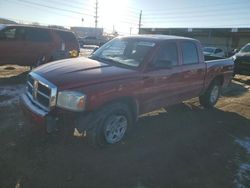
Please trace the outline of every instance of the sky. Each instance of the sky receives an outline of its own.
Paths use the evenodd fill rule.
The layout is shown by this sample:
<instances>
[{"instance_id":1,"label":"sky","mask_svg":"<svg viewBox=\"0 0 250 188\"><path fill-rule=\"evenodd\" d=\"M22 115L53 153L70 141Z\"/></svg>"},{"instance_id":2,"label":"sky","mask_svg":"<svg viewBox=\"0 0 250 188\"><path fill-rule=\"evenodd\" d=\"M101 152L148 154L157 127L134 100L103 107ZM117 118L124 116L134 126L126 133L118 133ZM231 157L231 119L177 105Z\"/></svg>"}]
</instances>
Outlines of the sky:
<instances>
[{"instance_id":1,"label":"sky","mask_svg":"<svg viewBox=\"0 0 250 188\"><path fill-rule=\"evenodd\" d=\"M134 34L138 33L138 29L140 12L142 11L141 18L141 27L158 28L170 27L171 28L184 28L207 27L211 28L222 27L236 28L243 27L250 27L250 0L195 0L116 0L98 0L98 27L103 27L105 32L111 32L114 30L121 34ZM74 26L95 27L95 6L96 0L10 0L0 0L0 18L6 18L14 20L21 23L26 23L37 22L43 25L61 25L67 27Z\"/></svg>"}]
</instances>

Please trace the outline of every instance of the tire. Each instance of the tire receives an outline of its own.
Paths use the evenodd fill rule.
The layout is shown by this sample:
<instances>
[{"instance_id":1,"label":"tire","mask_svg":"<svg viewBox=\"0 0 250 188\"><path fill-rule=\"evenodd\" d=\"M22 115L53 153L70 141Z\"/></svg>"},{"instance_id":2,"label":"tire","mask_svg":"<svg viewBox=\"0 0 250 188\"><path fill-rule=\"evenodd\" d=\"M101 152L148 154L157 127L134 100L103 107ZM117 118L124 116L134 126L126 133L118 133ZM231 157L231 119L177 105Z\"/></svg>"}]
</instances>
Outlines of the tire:
<instances>
[{"instance_id":1,"label":"tire","mask_svg":"<svg viewBox=\"0 0 250 188\"><path fill-rule=\"evenodd\" d=\"M133 120L132 115L127 105L122 103L115 103L107 106L103 108L97 112L95 118L96 116L95 121L91 129L87 131L87 137L89 144L95 147L97 147L95 146L101 147L118 143L119 142L127 135L130 130L132 126Z\"/></svg>"},{"instance_id":2,"label":"tire","mask_svg":"<svg viewBox=\"0 0 250 188\"><path fill-rule=\"evenodd\" d=\"M31 70L41 65L46 63L46 58L43 54L43 56L39 56L34 64L30 66L30 68Z\"/></svg>"},{"instance_id":3,"label":"tire","mask_svg":"<svg viewBox=\"0 0 250 188\"><path fill-rule=\"evenodd\" d=\"M213 81L204 94L199 97L199 101L202 106L206 108L210 108L214 107L214 106L217 102L220 96L221 90L221 84L218 80L214 80L216 81Z\"/></svg>"}]
</instances>

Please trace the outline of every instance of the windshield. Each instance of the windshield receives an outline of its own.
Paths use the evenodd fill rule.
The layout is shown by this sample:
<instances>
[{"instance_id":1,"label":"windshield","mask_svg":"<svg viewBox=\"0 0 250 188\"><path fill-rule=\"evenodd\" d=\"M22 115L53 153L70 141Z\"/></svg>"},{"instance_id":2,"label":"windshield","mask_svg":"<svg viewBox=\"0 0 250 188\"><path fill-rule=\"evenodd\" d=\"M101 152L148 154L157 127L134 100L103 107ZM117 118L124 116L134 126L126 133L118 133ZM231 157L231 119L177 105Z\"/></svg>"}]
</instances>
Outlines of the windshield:
<instances>
[{"instance_id":1,"label":"windshield","mask_svg":"<svg viewBox=\"0 0 250 188\"><path fill-rule=\"evenodd\" d=\"M250 44L248 44L244 46L240 51L241 52L246 52L244 53L249 52L250 52Z\"/></svg>"},{"instance_id":2,"label":"windshield","mask_svg":"<svg viewBox=\"0 0 250 188\"><path fill-rule=\"evenodd\" d=\"M203 47L203 52L212 53L214 52L214 48L205 47L204 49Z\"/></svg>"},{"instance_id":3,"label":"windshield","mask_svg":"<svg viewBox=\"0 0 250 188\"><path fill-rule=\"evenodd\" d=\"M143 39L125 38L116 38L106 44L99 49L95 52L94 52L90 58L98 58L104 60L109 60L113 62L131 67L139 67L142 63L145 57L148 53L155 45L155 43L153 42L144 41Z\"/></svg>"}]
</instances>

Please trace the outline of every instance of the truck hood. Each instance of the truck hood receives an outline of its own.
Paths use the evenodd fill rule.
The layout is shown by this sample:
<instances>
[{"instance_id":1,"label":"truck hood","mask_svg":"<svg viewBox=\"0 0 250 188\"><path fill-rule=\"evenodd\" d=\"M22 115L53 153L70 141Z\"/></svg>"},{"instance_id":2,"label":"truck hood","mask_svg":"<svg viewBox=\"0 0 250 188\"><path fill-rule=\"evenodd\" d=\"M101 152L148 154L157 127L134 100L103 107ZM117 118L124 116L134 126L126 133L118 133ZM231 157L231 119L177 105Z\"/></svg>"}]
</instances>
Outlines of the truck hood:
<instances>
[{"instance_id":1,"label":"truck hood","mask_svg":"<svg viewBox=\"0 0 250 188\"><path fill-rule=\"evenodd\" d=\"M80 58L75 58L57 61L46 64L41 66L37 68L33 71L52 83L56 85L60 89L67 89L78 88L94 84L98 84L104 82L122 79L127 79L125 78L131 79L137 75L137 71L119 67L109 64L90 59L83 57L78 57Z\"/></svg>"}]
</instances>

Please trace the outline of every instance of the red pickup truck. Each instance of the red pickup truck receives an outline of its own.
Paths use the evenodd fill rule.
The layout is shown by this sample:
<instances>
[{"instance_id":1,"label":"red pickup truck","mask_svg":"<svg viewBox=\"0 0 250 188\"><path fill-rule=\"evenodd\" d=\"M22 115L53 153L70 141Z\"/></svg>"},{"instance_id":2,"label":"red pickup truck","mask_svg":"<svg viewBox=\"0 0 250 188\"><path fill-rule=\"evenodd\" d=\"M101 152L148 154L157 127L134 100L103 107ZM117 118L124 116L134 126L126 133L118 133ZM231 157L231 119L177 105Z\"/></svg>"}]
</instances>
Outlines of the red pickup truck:
<instances>
[{"instance_id":1,"label":"red pickup truck","mask_svg":"<svg viewBox=\"0 0 250 188\"><path fill-rule=\"evenodd\" d=\"M126 134L130 131L139 115L157 109L182 102L182 101L195 97L199 97L201 105L208 108L214 106L219 98L222 87L226 87L230 82L232 78L234 66L234 62L230 59L214 58L208 57L213 60L205 61L200 42L194 39L172 36L152 35L141 35L135 36L115 38L98 49L88 58L82 57L57 61L39 67L29 73L28 77L26 93L21 96L21 103L26 115L30 117L37 122L45 125L49 133L57 126L57 120L63 117L68 117L72 119L72 124L79 132L83 132L91 143L99 145L113 144L121 141Z\"/></svg>"}]
</instances>

